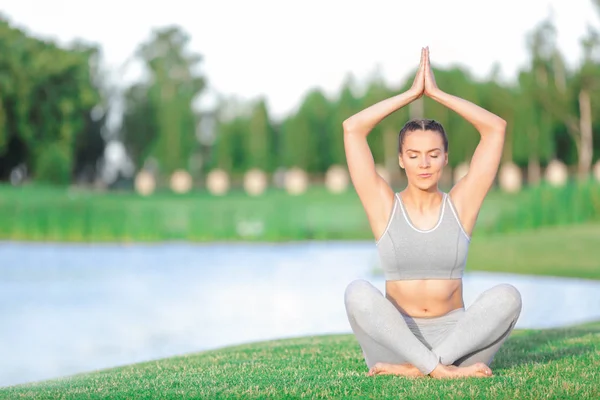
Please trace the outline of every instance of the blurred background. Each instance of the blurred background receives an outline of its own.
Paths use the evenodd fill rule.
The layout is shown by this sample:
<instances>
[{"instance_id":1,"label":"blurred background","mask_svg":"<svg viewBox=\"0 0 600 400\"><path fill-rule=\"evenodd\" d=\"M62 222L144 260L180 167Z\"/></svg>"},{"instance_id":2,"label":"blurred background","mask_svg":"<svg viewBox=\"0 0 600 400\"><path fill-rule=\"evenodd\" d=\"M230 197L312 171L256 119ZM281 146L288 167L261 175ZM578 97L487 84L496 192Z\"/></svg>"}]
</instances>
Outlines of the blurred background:
<instances>
[{"instance_id":1,"label":"blurred background","mask_svg":"<svg viewBox=\"0 0 600 400\"><path fill-rule=\"evenodd\" d=\"M439 88L485 107L508 121L507 139L498 179L481 212L469 259L465 293L467 303L485 286L508 280L525 292L526 307L521 327L548 327L600 318L600 1L532 0L491 5L476 1L368 2L172 1L167 3L0 0L0 355L0 385L9 385L251 341L320 333L349 332L342 301L344 286L361 276L383 285L371 231L346 171L341 122L367 106L406 90L412 84L422 46L429 46ZM399 192L406 183L397 161L398 132L408 118L425 117L441 121L449 135L449 163L440 187L445 191L465 174L480 136L463 118L428 99L422 99L386 118L368 137L379 173Z\"/></svg>"}]
</instances>

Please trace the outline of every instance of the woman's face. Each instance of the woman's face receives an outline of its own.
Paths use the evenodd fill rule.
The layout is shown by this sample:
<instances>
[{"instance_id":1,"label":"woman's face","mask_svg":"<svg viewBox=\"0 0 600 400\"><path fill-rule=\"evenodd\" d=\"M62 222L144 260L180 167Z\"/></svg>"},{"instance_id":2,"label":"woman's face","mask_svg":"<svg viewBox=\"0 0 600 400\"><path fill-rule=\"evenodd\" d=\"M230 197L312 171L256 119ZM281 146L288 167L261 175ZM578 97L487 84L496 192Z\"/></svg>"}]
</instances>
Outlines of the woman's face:
<instances>
[{"instance_id":1,"label":"woman's face","mask_svg":"<svg viewBox=\"0 0 600 400\"><path fill-rule=\"evenodd\" d=\"M441 134L435 131L426 130L426 131L419 130L406 133L402 146L402 152L399 156L399 164L406 172L409 183L414 185L423 190L426 190L436 186L441 177L442 171L448 160L447 154L444 150L444 143Z\"/></svg>"}]
</instances>

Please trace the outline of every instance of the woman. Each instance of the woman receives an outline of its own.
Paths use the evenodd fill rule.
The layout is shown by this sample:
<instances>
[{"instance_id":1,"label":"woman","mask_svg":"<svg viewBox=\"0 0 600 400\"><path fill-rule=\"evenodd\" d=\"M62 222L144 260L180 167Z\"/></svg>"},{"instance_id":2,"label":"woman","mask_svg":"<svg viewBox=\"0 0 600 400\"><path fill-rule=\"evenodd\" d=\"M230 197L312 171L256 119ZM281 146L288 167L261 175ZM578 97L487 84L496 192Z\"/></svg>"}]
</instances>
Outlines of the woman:
<instances>
[{"instance_id":1,"label":"woman","mask_svg":"<svg viewBox=\"0 0 600 400\"><path fill-rule=\"evenodd\" d=\"M345 291L345 304L350 325L361 347L370 375L387 374L441 378L472 376L484 377L492 375L489 363L512 330L521 312L521 298L517 289L507 284L498 285L482 293L470 307L465 310L462 293L462 278L472 232L482 203L493 182L498 169L504 142L506 122L499 117L467 101L444 92L437 87L429 61L429 48L424 48L421 54L421 62L412 87L406 92L380 102L350 117L343 123L345 148L351 179L364 208L376 242L386 279L385 296L371 284L363 280L353 281ZM399 133L399 164L406 172L409 184L401 193L395 193L377 173L367 141L367 135L383 118L424 95L442 104L465 118L479 131L481 138L472 158L468 173L447 193L441 192L437 185L448 159L448 141L442 125L432 120L414 120L407 123Z\"/></svg>"}]
</instances>

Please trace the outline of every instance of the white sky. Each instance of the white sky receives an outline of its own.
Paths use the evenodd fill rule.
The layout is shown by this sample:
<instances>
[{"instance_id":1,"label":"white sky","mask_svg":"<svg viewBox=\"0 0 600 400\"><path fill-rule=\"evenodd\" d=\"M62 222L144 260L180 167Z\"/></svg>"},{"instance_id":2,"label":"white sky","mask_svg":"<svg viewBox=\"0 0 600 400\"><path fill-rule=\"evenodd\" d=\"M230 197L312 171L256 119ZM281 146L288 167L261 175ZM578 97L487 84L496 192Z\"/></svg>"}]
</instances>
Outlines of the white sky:
<instances>
[{"instance_id":1,"label":"white sky","mask_svg":"<svg viewBox=\"0 0 600 400\"><path fill-rule=\"evenodd\" d=\"M395 83L405 80L408 71L417 65L421 45L430 45L432 63L441 66L456 64L465 65L478 76L486 76L495 62L500 62L505 77L511 79L517 69L527 61L526 34L552 10L558 30L559 45L571 65L576 64L581 56L579 40L585 32L588 22L600 28L600 23L590 0L510 0L489 2L480 0L348 1L307 0L300 2L269 0L174 0L166 1L108 0L97 2L78 0L0 0L0 9L12 22L38 36L54 38L66 43L77 37L102 45L105 66L113 73L113 78L125 85L140 76L140 67L122 68L140 43L148 38L152 28L173 24L181 25L192 37L191 48L204 56L204 69L212 90L225 95L235 95L244 101L264 94L275 117L279 117L296 108L306 91L313 87L321 87L329 93L335 93L349 72L361 81L378 67L388 82Z\"/></svg>"}]
</instances>

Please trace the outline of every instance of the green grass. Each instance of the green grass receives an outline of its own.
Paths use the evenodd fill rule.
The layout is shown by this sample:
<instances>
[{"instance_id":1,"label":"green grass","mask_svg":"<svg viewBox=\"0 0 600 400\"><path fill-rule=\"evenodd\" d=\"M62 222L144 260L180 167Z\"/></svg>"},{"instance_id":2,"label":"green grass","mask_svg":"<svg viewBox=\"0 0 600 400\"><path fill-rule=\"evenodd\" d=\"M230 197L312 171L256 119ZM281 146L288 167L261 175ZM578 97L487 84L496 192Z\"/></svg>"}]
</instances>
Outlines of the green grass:
<instances>
[{"instance_id":1,"label":"green grass","mask_svg":"<svg viewBox=\"0 0 600 400\"><path fill-rule=\"evenodd\" d=\"M592 279L600 279L600 223L568 226L546 227L530 231L499 234L488 236L474 236L470 245L466 271L482 271L536 275L555 276ZM376 274L383 274L379 265L375 265L372 270Z\"/></svg>"},{"instance_id":2,"label":"green grass","mask_svg":"<svg viewBox=\"0 0 600 400\"><path fill-rule=\"evenodd\" d=\"M215 197L203 191L180 196L169 193L159 193L147 198L131 193L102 193L71 191L55 188L28 187L16 189L0 187L0 239L21 240L70 241L133 241L137 242L171 240L208 241L239 240L274 241L335 238L360 239L365 237L366 219L355 194L350 193L334 196L319 188L315 188L303 196L290 196L280 190L271 190L261 197L251 197L240 191L235 191L223 197Z\"/></svg>"},{"instance_id":3,"label":"green grass","mask_svg":"<svg viewBox=\"0 0 600 400\"><path fill-rule=\"evenodd\" d=\"M600 224L583 224L574 226L558 227L548 227L532 231L473 238L470 247L467 265L467 270L475 270L526 274L535 275L546 275L595 279L600 279Z\"/></svg>"},{"instance_id":4,"label":"green grass","mask_svg":"<svg viewBox=\"0 0 600 400\"><path fill-rule=\"evenodd\" d=\"M251 197L239 190L222 197L215 197L202 190L184 195L161 192L146 198L130 192L94 192L74 189L34 186L18 187L0 186L0 240L79 242L141 242L171 240L183 240L197 242L236 240L253 241L326 240L373 240L365 213L353 189L338 195L329 194L323 187L312 187L305 195L291 196L281 190L272 189L260 197ZM600 220L600 184L591 182L573 183L563 188L534 187L517 194L507 194L492 190L483 206L478 220L477 231L479 235L526 230L544 226L563 225Z\"/></svg>"},{"instance_id":5,"label":"green grass","mask_svg":"<svg viewBox=\"0 0 600 400\"><path fill-rule=\"evenodd\" d=\"M600 399L600 322L581 326L548 330L515 331L500 350L491 366L496 376L484 379L471 378L458 380L439 381L429 378L410 379L392 376L369 377L358 344L352 335L319 336L251 344L138 364L48 381L0 389L0 398L71 399L109 399L252 398L316 398L465 399Z\"/></svg>"}]
</instances>

